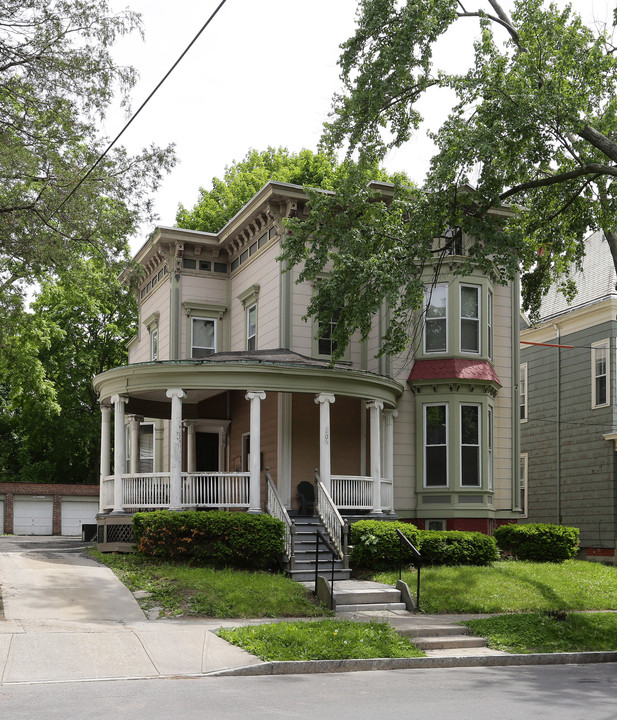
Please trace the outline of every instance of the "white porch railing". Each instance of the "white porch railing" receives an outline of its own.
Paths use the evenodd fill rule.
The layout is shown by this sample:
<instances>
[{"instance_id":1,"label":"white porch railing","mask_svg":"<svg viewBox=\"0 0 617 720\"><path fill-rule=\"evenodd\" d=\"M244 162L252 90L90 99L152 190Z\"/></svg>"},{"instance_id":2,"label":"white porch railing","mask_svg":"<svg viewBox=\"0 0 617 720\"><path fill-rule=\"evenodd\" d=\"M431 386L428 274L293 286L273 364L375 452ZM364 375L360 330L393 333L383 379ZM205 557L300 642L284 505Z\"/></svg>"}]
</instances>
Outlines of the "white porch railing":
<instances>
[{"instance_id":1,"label":"white porch railing","mask_svg":"<svg viewBox=\"0 0 617 720\"><path fill-rule=\"evenodd\" d=\"M266 502L265 509L268 514L281 520L285 526L285 552L289 565L289 570L295 570L295 551L294 544L295 528L285 507L267 467L265 472L266 480Z\"/></svg>"},{"instance_id":2,"label":"white porch railing","mask_svg":"<svg viewBox=\"0 0 617 720\"><path fill-rule=\"evenodd\" d=\"M317 512L329 536L339 553L345 568L349 567L347 523L341 516L330 495L320 479L317 469L315 473L316 501Z\"/></svg>"},{"instance_id":3,"label":"white porch railing","mask_svg":"<svg viewBox=\"0 0 617 720\"><path fill-rule=\"evenodd\" d=\"M373 479L369 476L353 476L331 475L331 491L332 499L337 508L345 509L364 510L368 510L372 509L372 493Z\"/></svg>"},{"instance_id":4,"label":"white porch railing","mask_svg":"<svg viewBox=\"0 0 617 720\"><path fill-rule=\"evenodd\" d=\"M393 483L391 479L385 478L381 478L381 503L383 512L393 512L394 507L393 504Z\"/></svg>"},{"instance_id":5,"label":"white porch railing","mask_svg":"<svg viewBox=\"0 0 617 720\"><path fill-rule=\"evenodd\" d=\"M228 507L249 508L249 489L250 473L221 472L219 473L182 473L181 502L183 507ZM140 473L122 475L122 509L129 511L137 509L164 509L170 506L170 473ZM114 493L115 475L104 477L102 506L104 510L114 510Z\"/></svg>"}]
</instances>

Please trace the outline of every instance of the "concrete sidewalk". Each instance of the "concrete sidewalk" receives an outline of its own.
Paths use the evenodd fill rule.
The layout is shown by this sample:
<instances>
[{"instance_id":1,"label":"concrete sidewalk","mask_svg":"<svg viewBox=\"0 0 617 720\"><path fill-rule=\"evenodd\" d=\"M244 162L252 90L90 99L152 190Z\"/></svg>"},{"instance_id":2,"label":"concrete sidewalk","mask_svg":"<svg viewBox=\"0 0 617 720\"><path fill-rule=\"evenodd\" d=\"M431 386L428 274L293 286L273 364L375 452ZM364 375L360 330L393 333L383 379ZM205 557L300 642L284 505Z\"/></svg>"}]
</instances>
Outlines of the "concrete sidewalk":
<instances>
[{"instance_id":1,"label":"concrete sidewalk","mask_svg":"<svg viewBox=\"0 0 617 720\"><path fill-rule=\"evenodd\" d=\"M217 628L277 621L273 620L148 620L133 596L109 569L95 562L84 553L80 542L57 538L33 539L1 537L0 542L0 583L4 605L4 619L0 619L0 684L85 681L110 679L184 677L214 675L258 675L339 672L380 669L604 662L617 662L617 653L575 653L548 655L510 655L480 648L448 651L431 651L427 658L293 662L264 662L216 636ZM371 613L356 620L383 619L402 630L437 624L455 624L470 616L435 616L403 614Z\"/></svg>"}]
</instances>

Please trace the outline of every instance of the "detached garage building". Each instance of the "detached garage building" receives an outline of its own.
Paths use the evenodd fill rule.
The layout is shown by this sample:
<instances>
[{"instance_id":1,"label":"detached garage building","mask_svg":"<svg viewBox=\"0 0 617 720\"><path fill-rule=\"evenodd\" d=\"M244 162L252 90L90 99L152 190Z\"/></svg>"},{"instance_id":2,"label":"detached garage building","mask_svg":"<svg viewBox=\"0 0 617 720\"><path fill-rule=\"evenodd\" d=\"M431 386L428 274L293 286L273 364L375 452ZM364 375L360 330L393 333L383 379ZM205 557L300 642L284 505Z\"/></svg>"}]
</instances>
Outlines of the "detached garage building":
<instances>
[{"instance_id":1,"label":"detached garage building","mask_svg":"<svg viewBox=\"0 0 617 720\"><path fill-rule=\"evenodd\" d=\"M99 485L93 485L19 483L0 483L0 533L20 535L59 535L74 536L82 534L82 524L95 524L99 505Z\"/></svg>"}]
</instances>

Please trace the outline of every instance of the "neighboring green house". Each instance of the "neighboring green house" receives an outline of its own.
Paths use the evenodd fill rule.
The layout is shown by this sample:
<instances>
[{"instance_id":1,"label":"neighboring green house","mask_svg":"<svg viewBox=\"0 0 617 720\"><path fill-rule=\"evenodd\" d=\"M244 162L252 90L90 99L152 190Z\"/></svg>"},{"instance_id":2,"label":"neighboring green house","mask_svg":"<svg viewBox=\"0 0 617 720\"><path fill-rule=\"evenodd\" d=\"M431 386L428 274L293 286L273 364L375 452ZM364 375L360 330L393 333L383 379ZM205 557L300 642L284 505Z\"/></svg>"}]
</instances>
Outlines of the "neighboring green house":
<instances>
[{"instance_id":1,"label":"neighboring green house","mask_svg":"<svg viewBox=\"0 0 617 720\"><path fill-rule=\"evenodd\" d=\"M527 521L558 523L580 527L582 551L589 560L614 561L617 530L617 395L615 356L617 332L617 278L608 245L602 233L597 231L586 240L586 254L581 270L573 274L578 291L571 304L553 287L542 303L539 324L521 331L520 408L521 466L521 481L525 498L524 517Z\"/></svg>"},{"instance_id":2,"label":"neighboring green house","mask_svg":"<svg viewBox=\"0 0 617 720\"><path fill-rule=\"evenodd\" d=\"M421 317L414 348L400 357L376 357L387 324L387 311L375 320L373 330L366 342L355 336L338 364L331 365L332 347L329 330L304 319L314 286L297 282L298 269L287 271L278 259L287 216L304 214L306 198L302 187L270 181L217 233L157 227L135 257L146 271L138 292L140 333L129 343L129 365L105 372L93 381L102 407L100 538L105 547L131 540L129 513L141 508L227 508L292 516L305 508L301 490L320 476L315 486L320 514L408 518L421 527L491 531L497 523L516 519L520 514L518 475L518 284L494 285L482 271L463 277L454 272L473 240L459 233L435 240L435 262L442 261L437 285L433 285L433 267L427 268L426 324ZM393 186L378 183L386 203ZM115 425L113 463L110 454L112 417Z\"/></svg>"}]
</instances>

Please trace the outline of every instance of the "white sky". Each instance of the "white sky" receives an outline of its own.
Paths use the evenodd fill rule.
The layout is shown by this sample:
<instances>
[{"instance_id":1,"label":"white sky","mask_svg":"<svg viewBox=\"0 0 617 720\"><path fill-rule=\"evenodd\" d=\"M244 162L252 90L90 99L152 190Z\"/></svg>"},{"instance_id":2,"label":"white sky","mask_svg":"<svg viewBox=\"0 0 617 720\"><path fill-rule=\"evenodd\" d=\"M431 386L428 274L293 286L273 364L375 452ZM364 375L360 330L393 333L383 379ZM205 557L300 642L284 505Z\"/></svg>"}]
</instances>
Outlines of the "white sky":
<instances>
[{"instance_id":1,"label":"white sky","mask_svg":"<svg viewBox=\"0 0 617 720\"><path fill-rule=\"evenodd\" d=\"M353 34L357 0L229 0L119 142L133 152L153 142L163 146L174 141L179 161L154 198L161 225L174 225L179 202L190 208L196 203L200 186L210 188L212 177L221 177L226 166L242 159L250 148L262 151L269 145L297 151L305 147L314 150L330 107L332 95L339 89L338 46ZM135 66L141 77L132 94L134 111L138 108L182 52L218 4L217 0L113 0L110 5L117 11L127 7L141 13L146 36L143 42L136 36L119 41L113 54L118 62ZM387 157L387 170L403 170L420 183L433 150L421 131L410 144ZM442 47L441 62L450 69L459 69L470 55L472 36L477 28L477 21L469 20L465 31L447 38ZM572 5L588 20L608 21L616 0L573 0ZM424 107L427 124L436 129L443 119L446 99L432 98ZM110 138L116 136L126 121L121 114L110 114L105 130ZM488 7L486 0L466 0L466 8ZM143 236L133 242L134 250L142 244ZM511 0L504 0L503 7L510 8ZM565 0L555 0L558 6L566 5Z\"/></svg>"}]
</instances>

